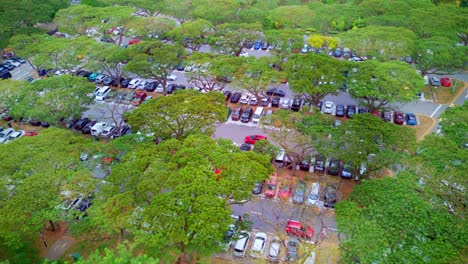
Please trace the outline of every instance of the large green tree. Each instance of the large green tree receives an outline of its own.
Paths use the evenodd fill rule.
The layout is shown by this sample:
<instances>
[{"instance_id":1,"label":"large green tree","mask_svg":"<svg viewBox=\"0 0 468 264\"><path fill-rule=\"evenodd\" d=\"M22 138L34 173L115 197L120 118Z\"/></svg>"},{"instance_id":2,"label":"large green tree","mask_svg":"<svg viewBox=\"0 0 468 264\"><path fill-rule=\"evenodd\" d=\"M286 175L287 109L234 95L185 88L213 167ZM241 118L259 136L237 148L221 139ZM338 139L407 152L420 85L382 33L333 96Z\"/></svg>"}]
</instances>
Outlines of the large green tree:
<instances>
[{"instance_id":1,"label":"large green tree","mask_svg":"<svg viewBox=\"0 0 468 264\"><path fill-rule=\"evenodd\" d=\"M310 54L304 55L298 54L291 56L288 60L287 67L289 74L288 79L289 85L293 91L304 96L307 99L316 104L327 95L337 91L344 81L344 72L346 69L346 64L340 61L325 55L320 55Z\"/></svg>"},{"instance_id":2,"label":"large green tree","mask_svg":"<svg viewBox=\"0 0 468 264\"><path fill-rule=\"evenodd\" d=\"M336 205L338 229L345 235L340 244L341 254L341 260L345 263L357 262L364 263L462 263L462 250L466 245L467 239L462 222L457 219L430 201L419 196L417 182L410 173L402 173L398 177L367 181L356 187L348 199Z\"/></svg>"},{"instance_id":3,"label":"large green tree","mask_svg":"<svg viewBox=\"0 0 468 264\"><path fill-rule=\"evenodd\" d=\"M458 47L454 45L454 42L444 37L431 37L433 38L420 39L416 40L415 51L414 57L416 61L416 66L423 74L441 71L448 71L463 68L466 61L466 56L468 51L466 46Z\"/></svg>"},{"instance_id":4,"label":"large green tree","mask_svg":"<svg viewBox=\"0 0 468 264\"><path fill-rule=\"evenodd\" d=\"M0 81L0 110L3 110L8 108L14 105L15 103L16 96L19 94L24 83L20 81L10 80L4 80Z\"/></svg>"},{"instance_id":5,"label":"large green tree","mask_svg":"<svg viewBox=\"0 0 468 264\"><path fill-rule=\"evenodd\" d=\"M224 54L232 54L238 56L248 41L254 41L262 36L262 25L259 23L253 23L249 24L243 23L239 24L231 23L225 23L220 25L216 26L215 31L215 35L211 38L210 43L212 50L217 51Z\"/></svg>"},{"instance_id":6,"label":"large green tree","mask_svg":"<svg viewBox=\"0 0 468 264\"><path fill-rule=\"evenodd\" d=\"M313 10L296 5L291 5L289 6L282 6L270 11L267 19L272 26L277 29L282 28L304 28L308 27L311 23L315 14Z\"/></svg>"},{"instance_id":7,"label":"large green tree","mask_svg":"<svg viewBox=\"0 0 468 264\"><path fill-rule=\"evenodd\" d=\"M10 115L16 119L23 119L27 120L29 118L56 125L60 125L62 119L75 118L80 118L84 112L94 100L86 95L94 91L95 85L91 84L84 78L80 78L68 75L63 75L36 81L32 83L26 84L16 98L15 104L11 106Z\"/></svg>"},{"instance_id":8,"label":"large green tree","mask_svg":"<svg viewBox=\"0 0 468 264\"><path fill-rule=\"evenodd\" d=\"M441 115L440 120L441 129L444 135L452 140L458 144L463 145L468 143L468 102L465 101L464 105L458 106L450 107Z\"/></svg>"},{"instance_id":9,"label":"large green tree","mask_svg":"<svg viewBox=\"0 0 468 264\"><path fill-rule=\"evenodd\" d=\"M172 72L174 66L183 61L185 51L183 47L175 44L167 44L157 41L147 41L135 45L136 56L124 67L129 71L139 75L140 77L157 80L162 86L164 90L164 95L166 95L167 78Z\"/></svg>"},{"instance_id":10,"label":"large green tree","mask_svg":"<svg viewBox=\"0 0 468 264\"><path fill-rule=\"evenodd\" d=\"M207 42L206 38L213 32L213 25L209 21L202 19L198 19L193 21L183 23L181 26L175 28L168 34L172 40L176 41L180 44L193 51L198 51L201 47L201 46Z\"/></svg>"},{"instance_id":11,"label":"large green tree","mask_svg":"<svg viewBox=\"0 0 468 264\"><path fill-rule=\"evenodd\" d=\"M128 121L131 126L137 130L146 133L154 132L156 136L164 138L184 138L191 134L200 133L210 135L214 132L215 126L215 122L220 122L225 120L227 111L224 101L225 98L223 94L218 92L210 92L205 94L190 90L186 91L177 91L174 95L165 97L159 97L149 101L133 111L128 116Z\"/></svg>"},{"instance_id":12,"label":"large green tree","mask_svg":"<svg viewBox=\"0 0 468 264\"><path fill-rule=\"evenodd\" d=\"M416 94L420 91L424 84L422 77L410 66L403 62L388 62L366 61L355 65L356 70L350 71L347 82L349 89L349 93L360 102L360 104L373 111L387 108L389 103L396 102L408 102L415 98Z\"/></svg>"},{"instance_id":13,"label":"large green tree","mask_svg":"<svg viewBox=\"0 0 468 264\"><path fill-rule=\"evenodd\" d=\"M133 49L128 48L128 49L121 48L115 45L103 45L88 55L87 68L96 72L101 72L115 79L120 86L121 77L126 77L128 73L124 64L131 60L133 55Z\"/></svg>"}]
</instances>

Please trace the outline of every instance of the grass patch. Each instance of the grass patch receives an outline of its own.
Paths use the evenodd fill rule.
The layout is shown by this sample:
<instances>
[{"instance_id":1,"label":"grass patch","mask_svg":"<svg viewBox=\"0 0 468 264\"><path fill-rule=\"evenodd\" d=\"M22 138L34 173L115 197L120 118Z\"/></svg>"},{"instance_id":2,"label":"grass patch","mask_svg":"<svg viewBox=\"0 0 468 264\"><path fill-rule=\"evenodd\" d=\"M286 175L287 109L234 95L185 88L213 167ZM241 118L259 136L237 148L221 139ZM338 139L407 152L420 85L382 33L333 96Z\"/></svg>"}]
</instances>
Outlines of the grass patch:
<instances>
[{"instance_id":1,"label":"grass patch","mask_svg":"<svg viewBox=\"0 0 468 264\"><path fill-rule=\"evenodd\" d=\"M432 99L436 102L434 103L443 104L449 104L453 102L460 94L463 91L465 83L463 81L459 80L452 79L452 87L432 87L432 90L430 85L425 86L422 90L425 95L426 100L427 99Z\"/></svg>"},{"instance_id":2,"label":"grass patch","mask_svg":"<svg viewBox=\"0 0 468 264\"><path fill-rule=\"evenodd\" d=\"M416 130L416 135L417 141L421 141L425 136L431 132L436 123L436 120L430 117L425 115L417 114L418 124L415 128Z\"/></svg>"}]
</instances>

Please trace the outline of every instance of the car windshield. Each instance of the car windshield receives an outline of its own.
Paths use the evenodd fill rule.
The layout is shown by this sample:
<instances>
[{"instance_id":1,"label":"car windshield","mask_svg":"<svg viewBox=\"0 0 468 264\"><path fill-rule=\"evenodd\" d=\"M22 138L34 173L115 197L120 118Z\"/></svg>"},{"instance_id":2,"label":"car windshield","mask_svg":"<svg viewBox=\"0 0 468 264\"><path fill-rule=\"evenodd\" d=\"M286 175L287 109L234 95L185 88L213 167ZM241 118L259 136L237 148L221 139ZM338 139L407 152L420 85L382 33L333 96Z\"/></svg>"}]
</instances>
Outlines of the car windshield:
<instances>
[{"instance_id":1,"label":"car windshield","mask_svg":"<svg viewBox=\"0 0 468 264\"><path fill-rule=\"evenodd\" d=\"M267 186L267 190L275 190L276 185L272 184L268 184Z\"/></svg>"},{"instance_id":2,"label":"car windshield","mask_svg":"<svg viewBox=\"0 0 468 264\"><path fill-rule=\"evenodd\" d=\"M318 200L318 195L312 193L309 195L309 199L312 200Z\"/></svg>"}]
</instances>

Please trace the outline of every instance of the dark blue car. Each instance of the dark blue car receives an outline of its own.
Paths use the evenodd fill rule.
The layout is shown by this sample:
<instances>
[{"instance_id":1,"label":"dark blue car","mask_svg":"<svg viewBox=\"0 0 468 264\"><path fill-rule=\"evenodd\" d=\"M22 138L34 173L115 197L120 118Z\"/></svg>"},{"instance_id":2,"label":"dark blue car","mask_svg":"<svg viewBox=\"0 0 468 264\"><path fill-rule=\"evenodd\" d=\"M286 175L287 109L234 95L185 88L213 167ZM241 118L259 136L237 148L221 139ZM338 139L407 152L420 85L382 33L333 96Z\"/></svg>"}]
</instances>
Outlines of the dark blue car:
<instances>
[{"instance_id":1,"label":"dark blue car","mask_svg":"<svg viewBox=\"0 0 468 264\"><path fill-rule=\"evenodd\" d=\"M257 50L259 50L261 48L261 44L262 44L261 40L257 40L254 45L254 49Z\"/></svg>"},{"instance_id":2,"label":"dark blue car","mask_svg":"<svg viewBox=\"0 0 468 264\"><path fill-rule=\"evenodd\" d=\"M405 116L405 118L407 125L416 126L417 124L416 116L412 113L406 113Z\"/></svg>"}]
</instances>

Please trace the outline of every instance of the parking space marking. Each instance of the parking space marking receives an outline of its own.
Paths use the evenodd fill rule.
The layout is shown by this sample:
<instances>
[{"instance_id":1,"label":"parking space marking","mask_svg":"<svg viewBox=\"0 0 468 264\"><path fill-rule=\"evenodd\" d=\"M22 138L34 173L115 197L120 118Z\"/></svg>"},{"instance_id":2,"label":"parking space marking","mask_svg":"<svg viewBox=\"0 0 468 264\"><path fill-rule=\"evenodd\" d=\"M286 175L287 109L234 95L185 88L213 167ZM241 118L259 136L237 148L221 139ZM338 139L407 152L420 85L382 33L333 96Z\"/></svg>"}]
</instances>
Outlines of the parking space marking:
<instances>
[{"instance_id":1,"label":"parking space marking","mask_svg":"<svg viewBox=\"0 0 468 264\"><path fill-rule=\"evenodd\" d=\"M260 215L262 215L262 213L254 211L250 211L251 214Z\"/></svg>"},{"instance_id":2,"label":"parking space marking","mask_svg":"<svg viewBox=\"0 0 468 264\"><path fill-rule=\"evenodd\" d=\"M430 116L432 118L438 111L442 106L442 104L438 106Z\"/></svg>"}]
</instances>

